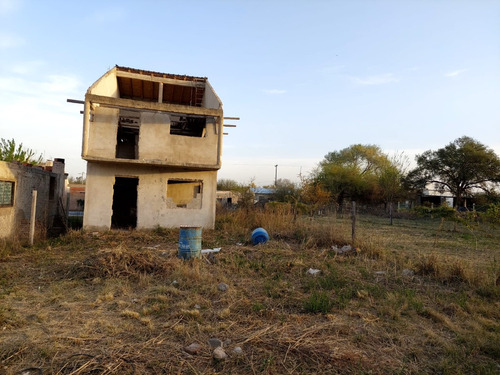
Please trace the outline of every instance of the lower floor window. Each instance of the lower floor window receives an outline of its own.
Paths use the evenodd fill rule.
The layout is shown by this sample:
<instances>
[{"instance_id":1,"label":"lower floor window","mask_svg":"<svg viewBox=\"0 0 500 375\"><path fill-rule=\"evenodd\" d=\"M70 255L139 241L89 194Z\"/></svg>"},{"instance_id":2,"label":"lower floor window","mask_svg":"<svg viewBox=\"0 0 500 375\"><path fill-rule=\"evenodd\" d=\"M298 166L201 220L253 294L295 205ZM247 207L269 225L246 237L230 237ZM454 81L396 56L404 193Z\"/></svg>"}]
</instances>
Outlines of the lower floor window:
<instances>
[{"instance_id":1,"label":"lower floor window","mask_svg":"<svg viewBox=\"0 0 500 375\"><path fill-rule=\"evenodd\" d=\"M14 182L10 181L0 181L0 206L9 206L13 205Z\"/></svg>"},{"instance_id":2,"label":"lower floor window","mask_svg":"<svg viewBox=\"0 0 500 375\"><path fill-rule=\"evenodd\" d=\"M169 179L167 187L167 198L168 206L172 208L182 208L201 209L202 201L202 182L195 180L187 180Z\"/></svg>"}]
</instances>

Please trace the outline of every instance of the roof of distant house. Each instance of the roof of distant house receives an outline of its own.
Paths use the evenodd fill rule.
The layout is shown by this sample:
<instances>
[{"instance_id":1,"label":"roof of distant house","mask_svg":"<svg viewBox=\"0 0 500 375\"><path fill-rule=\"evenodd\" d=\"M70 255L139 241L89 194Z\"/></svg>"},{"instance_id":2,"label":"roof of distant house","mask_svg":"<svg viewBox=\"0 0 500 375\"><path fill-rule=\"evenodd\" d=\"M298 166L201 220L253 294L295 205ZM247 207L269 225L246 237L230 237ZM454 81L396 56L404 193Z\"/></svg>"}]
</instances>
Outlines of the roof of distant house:
<instances>
[{"instance_id":1,"label":"roof of distant house","mask_svg":"<svg viewBox=\"0 0 500 375\"><path fill-rule=\"evenodd\" d=\"M250 189L253 193L258 194L270 194L268 195L274 194L275 190L276 189L271 188L267 188L260 187L256 188L252 188Z\"/></svg>"}]
</instances>

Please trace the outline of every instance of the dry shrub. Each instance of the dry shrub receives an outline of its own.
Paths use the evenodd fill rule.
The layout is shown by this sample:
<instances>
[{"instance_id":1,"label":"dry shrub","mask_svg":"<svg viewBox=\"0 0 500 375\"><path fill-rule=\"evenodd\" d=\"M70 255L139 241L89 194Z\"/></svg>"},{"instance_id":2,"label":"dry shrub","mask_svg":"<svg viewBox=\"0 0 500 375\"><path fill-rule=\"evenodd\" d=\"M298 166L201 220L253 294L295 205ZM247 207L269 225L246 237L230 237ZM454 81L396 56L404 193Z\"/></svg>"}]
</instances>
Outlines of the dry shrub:
<instances>
[{"instance_id":1,"label":"dry shrub","mask_svg":"<svg viewBox=\"0 0 500 375\"><path fill-rule=\"evenodd\" d=\"M470 274L466 268L466 267L463 262L459 261L454 261L448 268L446 277L447 281L452 282L471 282L472 280Z\"/></svg>"},{"instance_id":2,"label":"dry shrub","mask_svg":"<svg viewBox=\"0 0 500 375\"><path fill-rule=\"evenodd\" d=\"M281 240L301 244L303 248L328 247L335 245L345 245L351 241L344 236L345 230L338 225L311 220L310 218L299 217L295 218L292 211L283 209L277 210L274 209L270 210L255 209L251 210L245 210L223 211L217 214L216 230L221 232L228 238L237 238L244 241L249 242L250 238L250 234L255 228L262 227L267 231L272 239Z\"/></svg>"},{"instance_id":3,"label":"dry shrub","mask_svg":"<svg viewBox=\"0 0 500 375\"><path fill-rule=\"evenodd\" d=\"M12 240L0 239L0 260L6 259L9 256L18 253L23 250L22 249L21 242L17 240Z\"/></svg>"},{"instance_id":4,"label":"dry shrub","mask_svg":"<svg viewBox=\"0 0 500 375\"><path fill-rule=\"evenodd\" d=\"M442 274L442 266L438 258L434 253L429 255L423 255L419 257L414 266L416 274L421 275L431 275L437 277Z\"/></svg>"},{"instance_id":5,"label":"dry shrub","mask_svg":"<svg viewBox=\"0 0 500 375\"><path fill-rule=\"evenodd\" d=\"M84 278L107 277L134 277L138 278L144 273L160 276L168 276L172 271L175 266L175 258L165 258L160 256L153 251L145 249L139 250L129 249L121 245L114 248L101 250L96 253L89 256L80 264L76 266L75 273Z\"/></svg>"}]
</instances>

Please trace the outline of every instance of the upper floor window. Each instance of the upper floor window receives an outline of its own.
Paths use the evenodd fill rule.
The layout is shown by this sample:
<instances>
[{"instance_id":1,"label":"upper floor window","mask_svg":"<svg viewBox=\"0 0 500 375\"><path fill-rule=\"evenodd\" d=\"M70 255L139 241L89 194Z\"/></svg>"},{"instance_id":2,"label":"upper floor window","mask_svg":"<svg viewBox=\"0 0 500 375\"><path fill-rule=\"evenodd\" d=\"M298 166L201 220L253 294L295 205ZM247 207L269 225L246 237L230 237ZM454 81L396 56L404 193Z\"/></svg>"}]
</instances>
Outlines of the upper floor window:
<instances>
[{"instance_id":1,"label":"upper floor window","mask_svg":"<svg viewBox=\"0 0 500 375\"><path fill-rule=\"evenodd\" d=\"M194 137L204 137L206 133L206 118L202 117L184 116L179 116L171 115L170 134L175 135L180 135Z\"/></svg>"},{"instance_id":2,"label":"upper floor window","mask_svg":"<svg viewBox=\"0 0 500 375\"><path fill-rule=\"evenodd\" d=\"M116 158L131 159L138 159L138 147L139 137L140 119L140 115L137 113L125 111L120 111L117 134L116 153Z\"/></svg>"},{"instance_id":3,"label":"upper floor window","mask_svg":"<svg viewBox=\"0 0 500 375\"><path fill-rule=\"evenodd\" d=\"M11 206L13 205L14 189L14 182L10 181L0 181L0 206Z\"/></svg>"}]
</instances>

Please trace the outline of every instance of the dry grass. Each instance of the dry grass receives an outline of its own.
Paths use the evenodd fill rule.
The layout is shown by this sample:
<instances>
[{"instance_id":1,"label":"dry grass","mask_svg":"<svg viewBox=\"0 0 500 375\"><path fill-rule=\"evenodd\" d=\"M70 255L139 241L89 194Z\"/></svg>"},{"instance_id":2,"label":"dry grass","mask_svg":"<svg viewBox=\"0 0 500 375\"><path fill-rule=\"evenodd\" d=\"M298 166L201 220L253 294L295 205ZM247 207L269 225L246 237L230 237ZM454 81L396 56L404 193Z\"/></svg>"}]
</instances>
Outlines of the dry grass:
<instances>
[{"instance_id":1,"label":"dry grass","mask_svg":"<svg viewBox=\"0 0 500 375\"><path fill-rule=\"evenodd\" d=\"M216 230L203 232L204 247L223 247L215 262L205 258L184 262L176 257L178 231L161 229L145 232L70 233L59 239L42 243L33 248L4 248L0 266L0 374L171 374L209 374L217 372L227 374L377 374L402 373L494 374L500 372L500 268L499 231L477 229L474 237L468 237L467 230L455 232L436 221L397 221L393 227L378 218L360 217L357 245L361 250L358 256L346 257L333 254L331 246L349 244L350 224L348 220L299 218L295 223L291 215L236 211L219 214ZM217 337L226 342L227 361L214 361L207 339ZM250 232L257 226L265 227L273 238L269 243L255 247L249 243ZM201 343L202 349L198 355L189 355L181 349L194 342ZM307 274L309 267L321 270L318 276ZM232 349L238 345L244 354L234 356ZM223 293L217 286L223 282L229 286ZM412 270L414 275L402 273L404 269Z\"/></svg>"}]
</instances>

